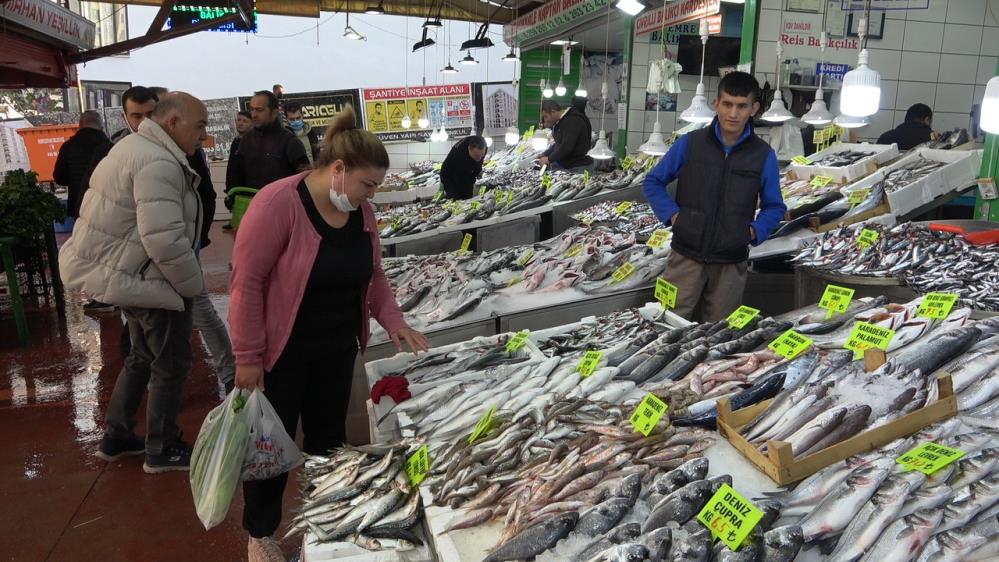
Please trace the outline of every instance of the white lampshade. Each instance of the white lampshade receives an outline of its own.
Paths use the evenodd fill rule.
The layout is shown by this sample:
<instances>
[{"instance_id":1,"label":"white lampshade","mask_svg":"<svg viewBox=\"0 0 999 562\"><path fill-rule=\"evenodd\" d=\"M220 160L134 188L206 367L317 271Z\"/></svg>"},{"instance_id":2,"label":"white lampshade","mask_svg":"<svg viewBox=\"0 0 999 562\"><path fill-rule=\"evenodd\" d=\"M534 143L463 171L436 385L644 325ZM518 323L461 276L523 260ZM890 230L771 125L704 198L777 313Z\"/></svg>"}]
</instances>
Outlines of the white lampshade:
<instances>
[{"instance_id":1,"label":"white lampshade","mask_svg":"<svg viewBox=\"0 0 999 562\"><path fill-rule=\"evenodd\" d=\"M446 141L449 139L449 134L442 124L442 126L439 134L439 138L441 142Z\"/></svg>"},{"instance_id":2,"label":"white lampshade","mask_svg":"<svg viewBox=\"0 0 999 562\"><path fill-rule=\"evenodd\" d=\"M406 113L401 121L401 126L405 129L409 129L412 125L412 121L411 117L407 114Z\"/></svg>"},{"instance_id":3,"label":"white lampshade","mask_svg":"<svg viewBox=\"0 0 999 562\"><path fill-rule=\"evenodd\" d=\"M588 91L580 85L580 87L574 92L574 96L579 97L588 97Z\"/></svg>"},{"instance_id":4,"label":"white lampshade","mask_svg":"<svg viewBox=\"0 0 999 562\"><path fill-rule=\"evenodd\" d=\"M429 124L430 124L429 120L425 117L420 117L417 122L419 128L424 129L428 128Z\"/></svg>"},{"instance_id":5,"label":"white lampshade","mask_svg":"<svg viewBox=\"0 0 999 562\"><path fill-rule=\"evenodd\" d=\"M600 130L598 139L595 145L587 154L594 159L603 160L614 158L616 154L609 148L606 138L605 130Z\"/></svg>"},{"instance_id":6,"label":"white lampshade","mask_svg":"<svg viewBox=\"0 0 999 562\"><path fill-rule=\"evenodd\" d=\"M544 98L550 98L554 96L554 90L550 87L546 87L542 90L542 94Z\"/></svg>"},{"instance_id":7,"label":"white lampshade","mask_svg":"<svg viewBox=\"0 0 999 562\"><path fill-rule=\"evenodd\" d=\"M681 113L680 118L685 121L692 123L706 123L713 120L715 113L708 104L704 91L704 86L702 82L698 84L695 95L689 107Z\"/></svg>"},{"instance_id":8,"label":"white lampshade","mask_svg":"<svg viewBox=\"0 0 999 562\"><path fill-rule=\"evenodd\" d=\"M661 131L660 124L657 120L654 125L653 131L650 135L649 140L640 147L639 150L644 153L653 156L660 156L666 154L668 148L664 141Z\"/></svg>"},{"instance_id":9,"label":"white lampshade","mask_svg":"<svg viewBox=\"0 0 999 562\"><path fill-rule=\"evenodd\" d=\"M634 16L646 9L647 5L638 0L619 0L616 4L617 8L630 16Z\"/></svg>"},{"instance_id":10,"label":"white lampshade","mask_svg":"<svg viewBox=\"0 0 999 562\"><path fill-rule=\"evenodd\" d=\"M845 129L849 129L860 128L869 125L870 121L868 117L859 117L840 114L834 120L834 124Z\"/></svg>"},{"instance_id":11,"label":"white lampshade","mask_svg":"<svg viewBox=\"0 0 999 562\"><path fill-rule=\"evenodd\" d=\"M993 77L988 81L980 110L980 128L984 131L995 134L999 133L999 77Z\"/></svg>"},{"instance_id":12,"label":"white lampshade","mask_svg":"<svg viewBox=\"0 0 999 562\"><path fill-rule=\"evenodd\" d=\"M567 90L561 77L554 91L555 95L560 96L560 97L565 95Z\"/></svg>"},{"instance_id":13,"label":"white lampshade","mask_svg":"<svg viewBox=\"0 0 999 562\"><path fill-rule=\"evenodd\" d=\"M532 137L531 141L531 145L533 149L538 150L547 150L549 143L547 136L540 132L538 132Z\"/></svg>"},{"instance_id":14,"label":"white lampshade","mask_svg":"<svg viewBox=\"0 0 999 562\"><path fill-rule=\"evenodd\" d=\"M823 90L818 89L816 93L816 97L809 111L801 118L805 123L818 126L827 125L833 121L833 116L828 110L824 98Z\"/></svg>"},{"instance_id":15,"label":"white lampshade","mask_svg":"<svg viewBox=\"0 0 999 562\"><path fill-rule=\"evenodd\" d=\"M858 67L846 73L843 79L840 95L840 102L841 112L847 115L859 117L865 117L875 114L879 108L881 91L880 82L880 73L868 67L868 51L864 48L860 53L858 61Z\"/></svg>"},{"instance_id":16,"label":"white lampshade","mask_svg":"<svg viewBox=\"0 0 999 562\"><path fill-rule=\"evenodd\" d=\"M518 129L512 126L507 129L504 138L504 140L507 145L514 145L518 143L520 136Z\"/></svg>"},{"instance_id":17,"label":"white lampshade","mask_svg":"<svg viewBox=\"0 0 999 562\"><path fill-rule=\"evenodd\" d=\"M795 117L787 109L783 101L781 91L776 89L771 106L760 118L765 121L781 123L789 120Z\"/></svg>"},{"instance_id":18,"label":"white lampshade","mask_svg":"<svg viewBox=\"0 0 999 562\"><path fill-rule=\"evenodd\" d=\"M484 136L484 140L487 147L491 147L493 145L493 141L492 137L488 136Z\"/></svg>"}]
</instances>

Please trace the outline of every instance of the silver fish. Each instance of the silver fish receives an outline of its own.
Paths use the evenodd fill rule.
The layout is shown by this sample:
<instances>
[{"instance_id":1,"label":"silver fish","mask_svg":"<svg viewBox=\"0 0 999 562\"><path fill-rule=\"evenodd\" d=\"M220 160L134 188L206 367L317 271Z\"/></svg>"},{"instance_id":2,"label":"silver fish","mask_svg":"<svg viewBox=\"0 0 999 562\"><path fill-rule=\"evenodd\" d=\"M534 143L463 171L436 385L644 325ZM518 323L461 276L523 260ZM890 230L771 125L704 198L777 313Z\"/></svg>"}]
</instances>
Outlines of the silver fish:
<instances>
[{"instance_id":1,"label":"silver fish","mask_svg":"<svg viewBox=\"0 0 999 562\"><path fill-rule=\"evenodd\" d=\"M806 543L840 533L874 494L890 473L890 469L870 466L859 469L847 478L845 482L827 497L808 515L800 523Z\"/></svg>"},{"instance_id":2,"label":"silver fish","mask_svg":"<svg viewBox=\"0 0 999 562\"><path fill-rule=\"evenodd\" d=\"M865 562L912 562L916 559L942 519L942 512L938 510L922 510L897 520L885 530L875 544L870 548L861 560Z\"/></svg>"},{"instance_id":3,"label":"silver fish","mask_svg":"<svg viewBox=\"0 0 999 562\"><path fill-rule=\"evenodd\" d=\"M498 562L531 558L552 547L560 540L564 538L573 530L579 517L578 512L569 512L554 517L526 529L499 546L482 561L485 562Z\"/></svg>"}]
</instances>

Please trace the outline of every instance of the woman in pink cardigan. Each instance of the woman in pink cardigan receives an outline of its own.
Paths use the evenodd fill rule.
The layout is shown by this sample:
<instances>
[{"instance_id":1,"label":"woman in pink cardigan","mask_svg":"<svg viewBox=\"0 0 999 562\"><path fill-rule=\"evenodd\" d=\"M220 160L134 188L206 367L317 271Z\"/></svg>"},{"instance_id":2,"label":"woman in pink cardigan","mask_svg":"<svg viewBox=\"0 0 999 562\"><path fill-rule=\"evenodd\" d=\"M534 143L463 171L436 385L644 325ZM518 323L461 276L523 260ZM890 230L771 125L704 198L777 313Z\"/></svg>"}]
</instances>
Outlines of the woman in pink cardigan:
<instances>
[{"instance_id":1,"label":"woman in pink cardigan","mask_svg":"<svg viewBox=\"0 0 999 562\"><path fill-rule=\"evenodd\" d=\"M237 362L235 386L244 389L262 389L293 437L301 414L305 453L325 454L345 441L345 420L356 353L366 347L370 315L376 318L402 352L404 341L414 352L428 349L425 336L407 327L381 266L379 236L371 206L367 203L383 180L390 161L383 145L372 133L356 128L354 110L348 107L331 121L315 170L279 180L259 191L241 223L234 248L230 311L231 334ZM248 549L250 562L284 560L279 543L272 537L280 522L287 474L269 480L244 482L244 527L250 534Z\"/></svg>"}]
</instances>

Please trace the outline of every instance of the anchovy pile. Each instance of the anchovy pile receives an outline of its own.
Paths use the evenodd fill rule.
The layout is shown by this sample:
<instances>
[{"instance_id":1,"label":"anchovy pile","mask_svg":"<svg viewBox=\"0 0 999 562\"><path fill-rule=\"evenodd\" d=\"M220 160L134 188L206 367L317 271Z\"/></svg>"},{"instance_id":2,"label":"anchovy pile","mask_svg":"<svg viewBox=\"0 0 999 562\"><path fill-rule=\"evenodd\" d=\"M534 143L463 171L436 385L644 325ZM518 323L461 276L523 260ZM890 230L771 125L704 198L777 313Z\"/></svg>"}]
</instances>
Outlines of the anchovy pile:
<instances>
[{"instance_id":1,"label":"anchovy pile","mask_svg":"<svg viewBox=\"0 0 999 562\"><path fill-rule=\"evenodd\" d=\"M412 164L411 163L410 170L402 173L387 175L381 186L379 186L378 191L402 191L410 189L416 189L433 184L439 184L439 174L434 168L434 163L430 160Z\"/></svg>"},{"instance_id":2,"label":"anchovy pile","mask_svg":"<svg viewBox=\"0 0 999 562\"><path fill-rule=\"evenodd\" d=\"M411 488L403 467L405 459L405 447L349 446L332 451L329 456L308 456L300 475L302 487L302 508L290 525L285 538L298 533L309 531L315 542L350 542L368 550L409 550L423 544L413 529L423 516L419 493Z\"/></svg>"},{"instance_id":3,"label":"anchovy pile","mask_svg":"<svg viewBox=\"0 0 999 562\"><path fill-rule=\"evenodd\" d=\"M852 150L846 150L839 152L832 152L822 157L812 161L811 166L834 167L846 167L878 153L874 151Z\"/></svg>"},{"instance_id":4,"label":"anchovy pile","mask_svg":"<svg viewBox=\"0 0 999 562\"><path fill-rule=\"evenodd\" d=\"M933 231L925 226L907 223L890 227L874 224L836 229L809 243L790 261L796 265L839 275L853 275L875 277L897 277L918 293L937 292L950 292L958 294L963 305L985 310L999 311L999 271L995 266L999 257L999 245L975 246L954 233ZM880 233L876 243L866 248L860 248L857 242L860 232L866 228Z\"/></svg>"},{"instance_id":5,"label":"anchovy pile","mask_svg":"<svg viewBox=\"0 0 999 562\"><path fill-rule=\"evenodd\" d=\"M906 164L892 166L885 176L883 182L886 193L893 193L900 190L913 183L925 177L931 173L947 165L948 163L931 160L921 155Z\"/></svg>"},{"instance_id":6,"label":"anchovy pile","mask_svg":"<svg viewBox=\"0 0 999 562\"><path fill-rule=\"evenodd\" d=\"M612 224L615 231L625 233L635 233L638 240L643 241L648 239L655 230L668 228L661 223L647 203L632 202L623 212L619 211L623 202L613 201L605 201L575 214L572 218L585 224Z\"/></svg>"}]
</instances>

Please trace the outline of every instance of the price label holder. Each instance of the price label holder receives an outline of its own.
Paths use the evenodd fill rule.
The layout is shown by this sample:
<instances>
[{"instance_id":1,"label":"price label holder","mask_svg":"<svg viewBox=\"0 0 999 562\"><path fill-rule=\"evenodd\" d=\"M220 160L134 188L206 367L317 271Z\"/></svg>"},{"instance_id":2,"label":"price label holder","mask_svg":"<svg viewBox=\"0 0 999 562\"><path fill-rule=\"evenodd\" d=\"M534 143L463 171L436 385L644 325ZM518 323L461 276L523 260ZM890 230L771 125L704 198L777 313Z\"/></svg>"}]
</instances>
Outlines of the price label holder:
<instances>
[{"instance_id":1,"label":"price label holder","mask_svg":"<svg viewBox=\"0 0 999 562\"><path fill-rule=\"evenodd\" d=\"M725 543L727 547L733 551L737 550L761 520L764 514L761 510L727 484L723 484L697 516L697 520L707 527L713 536Z\"/></svg>"},{"instance_id":2,"label":"price label holder","mask_svg":"<svg viewBox=\"0 0 999 562\"><path fill-rule=\"evenodd\" d=\"M646 172L650 171L654 168L657 163L657 159L653 157L650 157L646 159L644 167Z\"/></svg>"},{"instance_id":3,"label":"price label holder","mask_svg":"<svg viewBox=\"0 0 999 562\"><path fill-rule=\"evenodd\" d=\"M530 336L530 330L523 330L513 335L507 343L505 349L509 353L514 353L524 347Z\"/></svg>"},{"instance_id":4,"label":"price label holder","mask_svg":"<svg viewBox=\"0 0 999 562\"><path fill-rule=\"evenodd\" d=\"M820 176L822 175L813 177L810 183L811 186L817 188L823 188L827 186L834 181L834 178L827 176Z\"/></svg>"},{"instance_id":5,"label":"price label holder","mask_svg":"<svg viewBox=\"0 0 999 562\"><path fill-rule=\"evenodd\" d=\"M622 160L621 165L622 169L626 171L630 171L633 166L635 162L634 158L630 156L627 156ZM585 171L584 175L589 172Z\"/></svg>"},{"instance_id":6,"label":"price label holder","mask_svg":"<svg viewBox=\"0 0 999 562\"><path fill-rule=\"evenodd\" d=\"M444 191L438 191L434 196L432 200L432 202L439 202L443 197L445 193Z\"/></svg>"},{"instance_id":7,"label":"price label holder","mask_svg":"<svg viewBox=\"0 0 999 562\"><path fill-rule=\"evenodd\" d=\"M870 229L863 229L858 237L857 244L860 248L865 249L876 243L880 237L880 233L878 231Z\"/></svg>"},{"instance_id":8,"label":"price label holder","mask_svg":"<svg viewBox=\"0 0 999 562\"><path fill-rule=\"evenodd\" d=\"M886 351L891 341L895 334L894 330L865 322L856 322L852 331L848 338L844 347L854 352L854 359L858 359L862 357L866 349L872 348Z\"/></svg>"},{"instance_id":9,"label":"price label holder","mask_svg":"<svg viewBox=\"0 0 999 562\"><path fill-rule=\"evenodd\" d=\"M488 189L486 185L482 185L479 190L479 196L481 196L485 195L488 191Z\"/></svg>"},{"instance_id":10,"label":"price label holder","mask_svg":"<svg viewBox=\"0 0 999 562\"><path fill-rule=\"evenodd\" d=\"M590 180L591 174L589 170L585 170L583 174L584 185L588 185Z\"/></svg>"},{"instance_id":11,"label":"price label holder","mask_svg":"<svg viewBox=\"0 0 999 562\"><path fill-rule=\"evenodd\" d=\"M807 166L811 165L812 163L808 158L802 155L792 157L792 162L798 165Z\"/></svg>"},{"instance_id":12,"label":"price label holder","mask_svg":"<svg viewBox=\"0 0 999 562\"><path fill-rule=\"evenodd\" d=\"M472 234L465 234L463 238L462 243L460 247L460 253L466 253L468 252L473 238Z\"/></svg>"},{"instance_id":13,"label":"price label holder","mask_svg":"<svg viewBox=\"0 0 999 562\"><path fill-rule=\"evenodd\" d=\"M612 275L613 282L618 283L623 281L631 276L635 269L634 265L630 263L625 263L613 272Z\"/></svg>"},{"instance_id":14,"label":"price label holder","mask_svg":"<svg viewBox=\"0 0 999 562\"><path fill-rule=\"evenodd\" d=\"M575 244L574 246L570 247L565 254L565 258L571 258L577 256L582 253L584 248L583 244Z\"/></svg>"},{"instance_id":15,"label":"price label holder","mask_svg":"<svg viewBox=\"0 0 999 562\"><path fill-rule=\"evenodd\" d=\"M745 328L750 322L760 314L760 310L743 305L741 306L726 319L731 328L737 330Z\"/></svg>"},{"instance_id":16,"label":"price label holder","mask_svg":"<svg viewBox=\"0 0 999 562\"><path fill-rule=\"evenodd\" d=\"M410 482L411 486L415 488L424 480L429 473L430 465L429 453L427 445L423 445L407 458L405 465L405 470Z\"/></svg>"},{"instance_id":17,"label":"price label holder","mask_svg":"<svg viewBox=\"0 0 999 562\"><path fill-rule=\"evenodd\" d=\"M900 464L908 471L917 470L927 475L931 475L939 470L956 461L965 455L964 451L940 445L930 442L926 442L897 458L896 462Z\"/></svg>"},{"instance_id":18,"label":"price label holder","mask_svg":"<svg viewBox=\"0 0 999 562\"><path fill-rule=\"evenodd\" d=\"M855 293L855 289L847 288L829 284L826 288L819 303L819 308L827 310L826 318L829 319L835 314L841 314L847 311Z\"/></svg>"},{"instance_id":19,"label":"price label holder","mask_svg":"<svg viewBox=\"0 0 999 562\"><path fill-rule=\"evenodd\" d=\"M629 212L633 205L632 201L624 201L619 204L615 209L616 215L622 216Z\"/></svg>"},{"instance_id":20,"label":"price label holder","mask_svg":"<svg viewBox=\"0 0 999 562\"><path fill-rule=\"evenodd\" d=\"M543 172L541 178L541 184L544 190L549 191L552 185L552 180L549 174Z\"/></svg>"},{"instance_id":21,"label":"price label holder","mask_svg":"<svg viewBox=\"0 0 999 562\"><path fill-rule=\"evenodd\" d=\"M661 277L657 277L656 282L656 286L654 296L662 305L664 309L674 309L676 306L676 301L678 293L678 288Z\"/></svg>"},{"instance_id":22,"label":"price label holder","mask_svg":"<svg viewBox=\"0 0 999 562\"><path fill-rule=\"evenodd\" d=\"M939 292L932 292L925 295L917 311L917 316L938 320L943 320L949 315L958 298L958 294Z\"/></svg>"},{"instance_id":23,"label":"price label holder","mask_svg":"<svg viewBox=\"0 0 999 562\"><path fill-rule=\"evenodd\" d=\"M533 259L535 255L535 251L532 249L530 249L520 257L517 262L518 266L524 267L530 263Z\"/></svg>"},{"instance_id":24,"label":"price label holder","mask_svg":"<svg viewBox=\"0 0 999 562\"><path fill-rule=\"evenodd\" d=\"M666 229L655 230L646 243L647 246L655 250L659 250L664 246L671 236L671 231Z\"/></svg>"},{"instance_id":25,"label":"price label holder","mask_svg":"<svg viewBox=\"0 0 999 562\"><path fill-rule=\"evenodd\" d=\"M579 372L582 378L588 377L594 373L598 366L604 355L605 352L592 350L585 353L577 368L577 372Z\"/></svg>"},{"instance_id":26,"label":"price label holder","mask_svg":"<svg viewBox=\"0 0 999 562\"><path fill-rule=\"evenodd\" d=\"M648 393L634 411L630 418L630 421L636 432L648 437L649 435L668 410L667 404L652 393Z\"/></svg>"},{"instance_id":27,"label":"price label holder","mask_svg":"<svg viewBox=\"0 0 999 562\"><path fill-rule=\"evenodd\" d=\"M433 170L438 172L442 169L443 163L435 163L433 166Z\"/></svg>"},{"instance_id":28,"label":"price label holder","mask_svg":"<svg viewBox=\"0 0 999 562\"><path fill-rule=\"evenodd\" d=\"M848 196L848 200L851 207L855 207L864 201L870 196L871 190L869 189L862 189L858 190L849 192Z\"/></svg>"},{"instance_id":29,"label":"price label holder","mask_svg":"<svg viewBox=\"0 0 999 562\"><path fill-rule=\"evenodd\" d=\"M476 425L472 433L468 439L468 444L473 444L489 433L493 426L493 416L496 410L496 406L492 406L483 416Z\"/></svg>"},{"instance_id":30,"label":"price label holder","mask_svg":"<svg viewBox=\"0 0 999 562\"><path fill-rule=\"evenodd\" d=\"M813 343L811 339L797 332L792 329L787 331L769 344L768 348L788 360L792 360L812 346Z\"/></svg>"}]
</instances>

